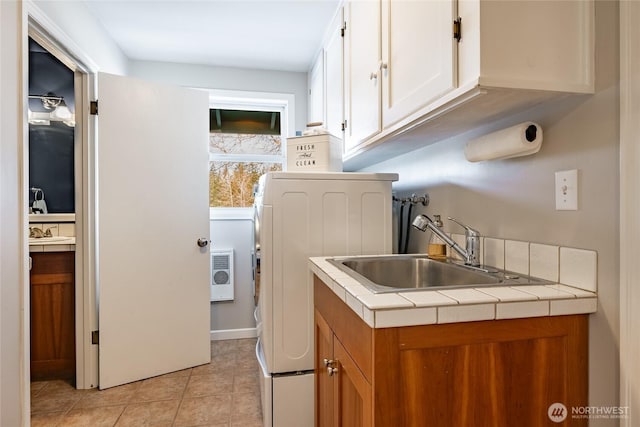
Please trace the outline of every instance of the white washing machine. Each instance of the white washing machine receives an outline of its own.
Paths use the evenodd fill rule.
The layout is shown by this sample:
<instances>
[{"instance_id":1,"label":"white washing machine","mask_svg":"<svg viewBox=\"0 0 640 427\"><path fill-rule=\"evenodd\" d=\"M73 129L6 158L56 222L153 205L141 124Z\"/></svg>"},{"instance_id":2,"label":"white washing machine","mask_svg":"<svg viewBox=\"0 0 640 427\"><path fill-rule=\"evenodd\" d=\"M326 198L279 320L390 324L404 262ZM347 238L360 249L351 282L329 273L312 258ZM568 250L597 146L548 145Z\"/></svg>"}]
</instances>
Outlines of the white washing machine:
<instances>
[{"instance_id":1,"label":"white washing machine","mask_svg":"<svg viewBox=\"0 0 640 427\"><path fill-rule=\"evenodd\" d=\"M314 423L313 384L314 355L313 316L313 279L308 267L308 258L314 256L339 256L373 254L388 254L392 252L392 182L398 179L398 174L344 173L317 173L273 172L260 177L255 201L256 223L256 250L254 266L260 273L254 272L254 277L259 278L259 292L256 316L259 339L256 351L261 368L264 427L312 427Z\"/></svg>"}]
</instances>

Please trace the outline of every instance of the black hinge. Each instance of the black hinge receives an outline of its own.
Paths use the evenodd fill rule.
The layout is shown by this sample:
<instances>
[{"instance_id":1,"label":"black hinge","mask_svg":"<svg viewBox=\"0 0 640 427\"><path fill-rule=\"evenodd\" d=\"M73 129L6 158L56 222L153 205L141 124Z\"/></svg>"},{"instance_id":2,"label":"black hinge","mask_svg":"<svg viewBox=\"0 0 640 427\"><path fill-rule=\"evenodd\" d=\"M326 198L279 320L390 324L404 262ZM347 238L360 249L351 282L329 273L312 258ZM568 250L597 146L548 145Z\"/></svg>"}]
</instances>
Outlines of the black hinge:
<instances>
[{"instance_id":1,"label":"black hinge","mask_svg":"<svg viewBox=\"0 0 640 427\"><path fill-rule=\"evenodd\" d=\"M347 126L347 120L344 120L341 124L341 130L344 131L346 130Z\"/></svg>"},{"instance_id":2,"label":"black hinge","mask_svg":"<svg viewBox=\"0 0 640 427\"><path fill-rule=\"evenodd\" d=\"M93 115L98 115L98 102L97 100L95 101L91 101L90 104L90 114Z\"/></svg>"},{"instance_id":3,"label":"black hinge","mask_svg":"<svg viewBox=\"0 0 640 427\"><path fill-rule=\"evenodd\" d=\"M343 25L340 30L341 32L341 37L344 37L345 35L345 33L347 26L346 22L344 22Z\"/></svg>"},{"instance_id":4,"label":"black hinge","mask_svg":"<svg viewBox=\"0 0 640 427\"><path fill-rule=\"evenodd\" d=\"M92 344L97 345L99 344L99 331L97 330L91 332L91 338Z\"/></svg>"},{"instance_id":5,"label":"black hinge","mask_svg":"<svg viewBox=\"0 0 640 427\"><path fill-rule=\"evenodd\" d=\"M463 18L459 17L453 21L453 38L458 42L462 41L461 40L461 21L462 19Z\"/></svg>"}]
</instances>

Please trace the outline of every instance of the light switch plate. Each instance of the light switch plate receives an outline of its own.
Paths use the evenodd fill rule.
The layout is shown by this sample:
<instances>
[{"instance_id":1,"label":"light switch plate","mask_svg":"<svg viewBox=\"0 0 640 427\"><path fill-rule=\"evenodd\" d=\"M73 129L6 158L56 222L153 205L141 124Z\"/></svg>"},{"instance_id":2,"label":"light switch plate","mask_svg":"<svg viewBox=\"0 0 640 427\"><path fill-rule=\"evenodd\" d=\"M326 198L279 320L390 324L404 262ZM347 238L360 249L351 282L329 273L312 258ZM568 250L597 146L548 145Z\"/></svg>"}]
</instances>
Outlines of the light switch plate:
<instances>
[{"instance_id":1,"label":"light switch plate","mask_svg":"<svg viewBox=\"0 0 640 427\"><path fill-rule=\"evenodd\" d=\"M556 210L578 210L578 169L555 172L555 186Z\"/></svg>"}]
</instances>

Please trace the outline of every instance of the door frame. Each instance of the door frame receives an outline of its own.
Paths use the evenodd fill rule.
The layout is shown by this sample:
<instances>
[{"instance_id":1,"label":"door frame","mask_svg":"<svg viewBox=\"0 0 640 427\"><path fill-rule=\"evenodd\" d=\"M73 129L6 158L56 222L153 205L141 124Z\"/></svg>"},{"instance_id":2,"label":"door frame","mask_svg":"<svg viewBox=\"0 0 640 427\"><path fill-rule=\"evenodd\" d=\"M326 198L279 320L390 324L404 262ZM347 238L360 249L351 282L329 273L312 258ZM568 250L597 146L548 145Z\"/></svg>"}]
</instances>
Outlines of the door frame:
<instances>
[{"instance_id":1,"label":"door frame","mask_svg":"<svg viewBox=\"0 0 640 427\"><path fill-rule=\"evenodd\" d=\"M25 64L28 57L28 48L27 37L31 37L39 43L74 72L75 101L76 113L74 164L75 174L75 228L76 232L75 269L75 312L76 360L76 387L80 389L94 388L98 386L98 348L91 343L91 331L97 330L97 311L95 269L95 258L94 171L94 158L95 124L89 113L88 106L90 99L95 99L95 78L98 68L88 55L32 2L24 2L26 27L22 52ZM30 321L29 294L30 288L28 271L22 285L25 319L21 333L27 350L29 347ZM25 156L24 164L28 164L28 128L25 117L23 144ZM30 351L25 351L23 362L26 378L30 378L28 369L30 362ZM22 76L22 88L28 88L28 67L25 67ZM29 183L27 178L22 185L21 191L26 194ZM23 111L27 111L25 96ZM27 247L25 259L29 256Z\"/></svg>"},{"instance_id":2,"label":"door frame","mask_svg":"<svg viewBox=\"0 0 640 427\"><path fill-rule=\"evenodd\" d=\"M636 362L640 356L640 337L637 332L637 328L640 323L640 314L637 309L640 304L640 291L638 287L640 280L640 268L635 257L640 252L640 243L638 239L640 232L640 195L637 184L640 180L640 140L638 136L640 128L637 118L640 113L640 39L640 29L637 25L640 14L640 3L633 1L620 1L620 8L620 237L620 406L628 408L628 417L621 419L621 426L628 427L637 425L640 421L640 368Z\"/></svg>"}]
</instances>

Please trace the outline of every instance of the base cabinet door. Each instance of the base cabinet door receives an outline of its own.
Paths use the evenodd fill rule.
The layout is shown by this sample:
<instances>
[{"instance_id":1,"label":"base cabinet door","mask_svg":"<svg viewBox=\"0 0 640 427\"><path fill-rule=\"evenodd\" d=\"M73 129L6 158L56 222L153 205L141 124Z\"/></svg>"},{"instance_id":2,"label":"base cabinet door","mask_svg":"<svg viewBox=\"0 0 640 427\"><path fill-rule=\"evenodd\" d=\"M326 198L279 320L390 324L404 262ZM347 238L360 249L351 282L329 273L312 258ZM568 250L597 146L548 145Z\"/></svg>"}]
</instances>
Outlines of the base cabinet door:
<instances>
[{"instance_id":1,"label":"base cabinet door","mask_svg":"<svg viewBox=\"0 0 640 427\"><path fill-rule=\"evenodd\" d=\"M372 426L372 390L371 386L339 341L334 336L334 349L335 367L333 371L334 391L334 405L337 410L337 421L336 426L351 427L367 427Z\"/></svg>"},{"instance_id":2,"label":"base cabinet door","mask_svg":"<svg viewBox=\"0 0 640 427\"><path fill-rule=\"evenodd\" d=\"M75 287L74 283L75 261L75 254L71 252L30 253L33 265L30 275L30 318L31 324L30 343L31 353L30 357L31 379L36 380L51 380L56 379L75 380Z\"/></svg>"},{"instance_id":3,"label":"base cabinet door","mask_svg":"<svg viewBox=\"0 0 640 427\"><path fill-rule=\"evenodd\" d=\"M334 417L334 395L333 380L332 376L328 375L328 369L332 369L333 359L333 334L331 330L323 317L316 310L315 315L315 409L315 427L331 427L336 425Z\"/></svg>"},{"instance_id":4,"label":"base cabinet door","mask_svg":"<svg viewBox=\"0 0 640 427\"><path fill-rule=\"evenodd\" d=\"M341 343L330 328L324 318L316 311L315 317L316 369L316 427L333 427L337 426L350 427L367 427L372 426L373 411L372 400L372 387Z\"/></svg>"}]
</instances>

